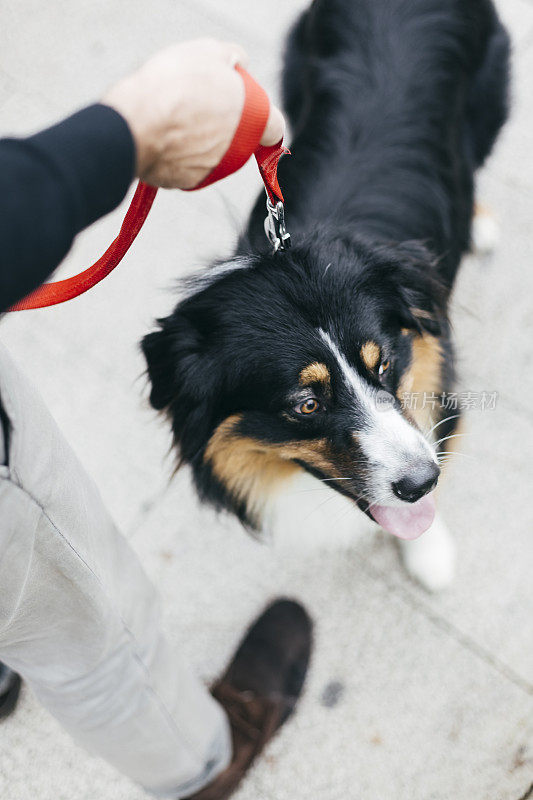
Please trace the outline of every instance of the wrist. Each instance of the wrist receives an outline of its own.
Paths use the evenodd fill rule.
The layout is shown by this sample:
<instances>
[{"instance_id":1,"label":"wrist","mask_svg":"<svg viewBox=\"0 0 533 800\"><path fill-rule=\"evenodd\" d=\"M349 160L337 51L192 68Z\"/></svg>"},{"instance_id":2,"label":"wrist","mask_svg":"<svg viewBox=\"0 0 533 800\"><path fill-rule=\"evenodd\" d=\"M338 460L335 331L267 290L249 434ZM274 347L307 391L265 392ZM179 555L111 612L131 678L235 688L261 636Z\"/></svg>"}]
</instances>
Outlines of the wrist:
<instances>
[{"instance_id":1,"label":"wrist","mask_svg":"<svg viewBox=\"0 0 533 800\"><path fill-rule=\"evenodd\" d=\"M141 179L148 174L152 166L157 160L160 154L161 146L161 137L155 129L153 118L153 110L148 103L138 96L134 80L127 78L112 88L104 97L101 102L119 113L126 123L131 133L135 149L135 175Z\"/></svg>"}]
</instances>

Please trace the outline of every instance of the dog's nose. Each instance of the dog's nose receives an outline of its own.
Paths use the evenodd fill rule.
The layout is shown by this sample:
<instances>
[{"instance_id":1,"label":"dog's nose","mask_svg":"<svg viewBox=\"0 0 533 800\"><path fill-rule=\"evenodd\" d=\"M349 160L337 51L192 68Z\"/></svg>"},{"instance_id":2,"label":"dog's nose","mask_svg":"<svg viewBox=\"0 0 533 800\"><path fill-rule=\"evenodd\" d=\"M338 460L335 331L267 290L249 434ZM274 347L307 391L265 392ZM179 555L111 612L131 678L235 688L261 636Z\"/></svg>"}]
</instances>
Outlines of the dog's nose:
<instances>
[{"instance_id":1,"label":"dog's nose","mask_svg":"<svg viewBox=\"0 0 533 800\"><path fill-rule=\"evenodd\" d=\"M398 481L392 484L392 488L395 495L400 499L406 502L413 503L417 501L432 490L436 486L440 473L439 467L433 462L427 462L422 465L418 465L409 471L410 472Z\"/></svg>"}]
</instances>

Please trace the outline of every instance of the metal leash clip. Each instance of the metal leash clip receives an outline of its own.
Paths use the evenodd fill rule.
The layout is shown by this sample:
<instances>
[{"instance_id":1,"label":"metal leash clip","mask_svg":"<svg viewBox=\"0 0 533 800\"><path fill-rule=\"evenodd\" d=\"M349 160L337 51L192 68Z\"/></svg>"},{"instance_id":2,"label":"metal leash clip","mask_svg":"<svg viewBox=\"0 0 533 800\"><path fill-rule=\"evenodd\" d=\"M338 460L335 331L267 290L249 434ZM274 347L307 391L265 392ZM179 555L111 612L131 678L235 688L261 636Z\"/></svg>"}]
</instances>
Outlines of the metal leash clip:
<instances>
[{"instance_id":1,"label":"metal leash clip","mask_svg":"<svg viewBox=\"0 0 533 800\"><path fill-rule=\"evenodd\" d=\"M264 225L266 235L273 247L275 253L279 250L288 250L291 246L291 237L286 228L285 223L284 205L282 201L277 201L276 206L272 203L267 191L267 202L266 200L267 216Z\"/></svg>"}]
</instances>

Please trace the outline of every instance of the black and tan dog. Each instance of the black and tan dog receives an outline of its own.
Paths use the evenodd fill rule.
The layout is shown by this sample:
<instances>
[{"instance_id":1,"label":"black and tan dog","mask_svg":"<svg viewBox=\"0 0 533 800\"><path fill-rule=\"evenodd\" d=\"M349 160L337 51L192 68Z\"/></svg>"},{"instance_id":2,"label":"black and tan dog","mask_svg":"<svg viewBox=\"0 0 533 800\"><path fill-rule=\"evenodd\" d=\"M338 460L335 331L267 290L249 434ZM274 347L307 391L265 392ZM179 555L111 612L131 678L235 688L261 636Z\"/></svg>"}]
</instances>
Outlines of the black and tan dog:
<instances>
[{"instance_id":1,"label":"black and tan dog","mask_svg":"<svg viewBox=\"0 0 533 800\"><path fill-rule=\"evenodd\" d=\"M249 526L259 527L270 495L298 470L305 470L351 499L385 529L406 540L431 530L407 554L408 567L433 589L447 580L453 554L451 540L435 512L433 493L441 467L433 444L453 434L458 412L430 409L413 409L401 401L405 393L447 393L453 388L454 368L447 305L460 260L470 244L474 173L487 157L507 113L509 41L490 0L316 0L298 22L289 38L284 75L285 107L294 132L291 157L281 161L280 174L294 246L290 251L272 253L263 233L264 201L260 197L234 259L206 272L176 309L142 342L152 386L151 405L167 412L181 460L190 464L202 498L234 512Z\"/></svg>"}]
</instances>

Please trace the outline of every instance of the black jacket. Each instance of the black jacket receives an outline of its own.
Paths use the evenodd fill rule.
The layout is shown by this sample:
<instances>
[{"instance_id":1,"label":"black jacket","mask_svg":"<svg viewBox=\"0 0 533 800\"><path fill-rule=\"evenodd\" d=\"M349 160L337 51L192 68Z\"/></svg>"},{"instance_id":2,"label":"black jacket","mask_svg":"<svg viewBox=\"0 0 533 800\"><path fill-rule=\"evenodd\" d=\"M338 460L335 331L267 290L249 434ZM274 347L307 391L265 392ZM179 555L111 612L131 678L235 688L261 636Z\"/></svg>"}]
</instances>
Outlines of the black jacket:
<instances>
[{"instance_id":1,"label":"black jacket","mask_svg":"<svg viewBox=\"0 0 533 800\"><path fill-rule=\"evenodd\" d=\"M37 134L23 139L8 138L0 140L0 297L0 312L42 283L59 264L70 248L74 238L80 231L115 208L123 199L134 176L135 162L135 145L129 128L122 116L108 106L96 104Z\"/></svg>"}]
</instances>

